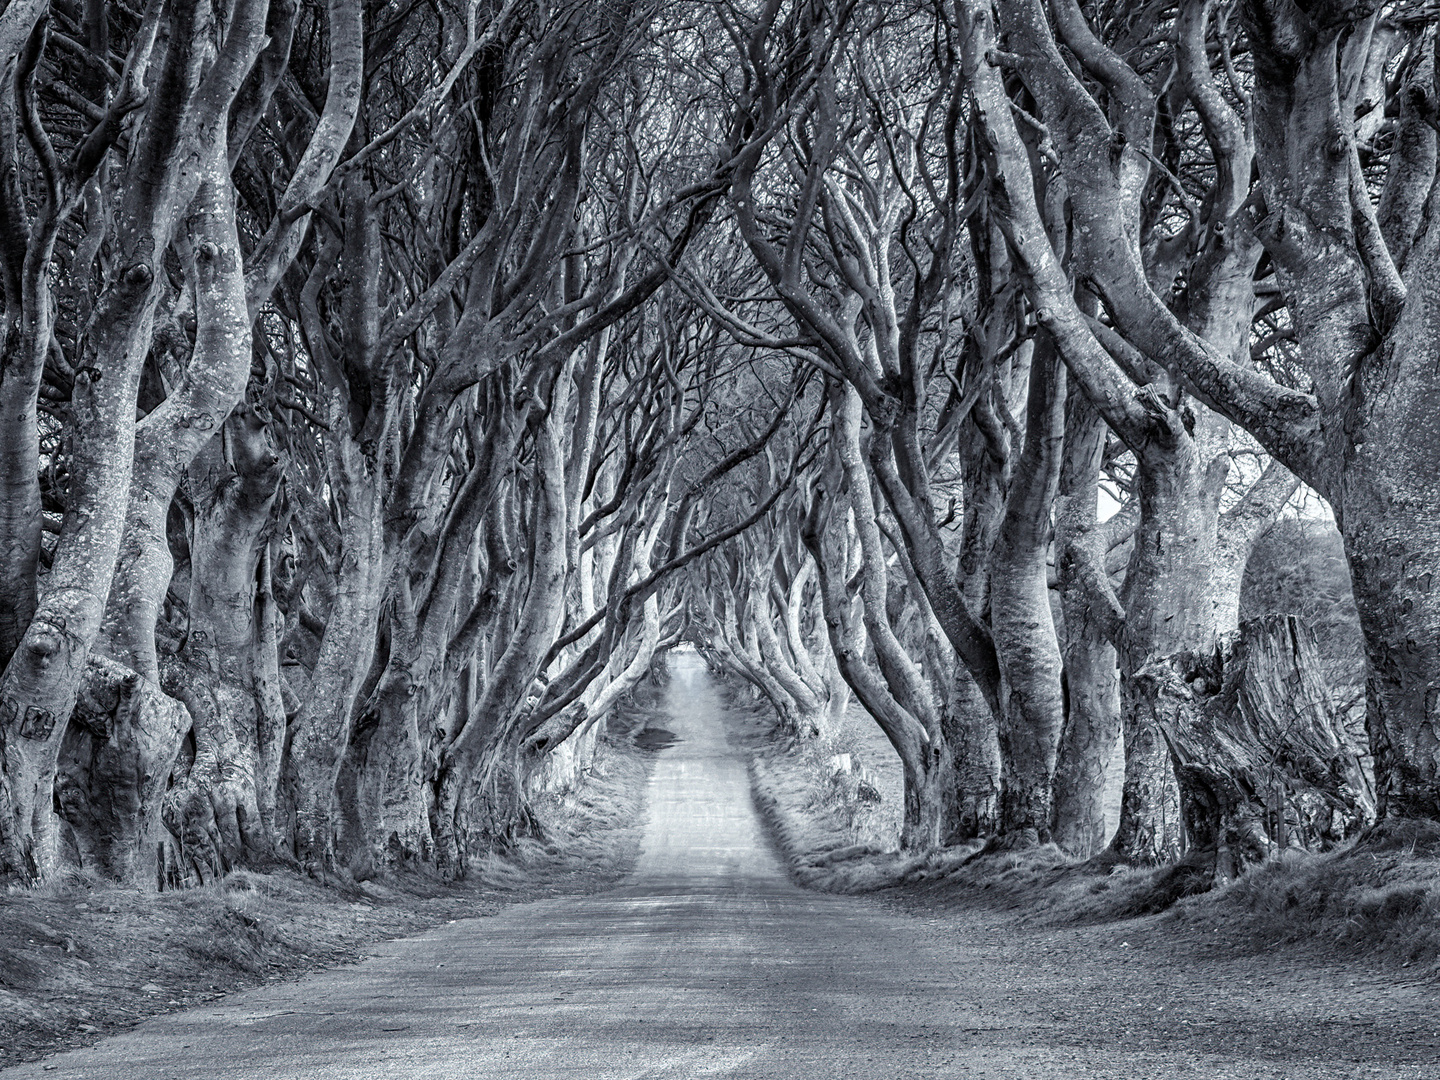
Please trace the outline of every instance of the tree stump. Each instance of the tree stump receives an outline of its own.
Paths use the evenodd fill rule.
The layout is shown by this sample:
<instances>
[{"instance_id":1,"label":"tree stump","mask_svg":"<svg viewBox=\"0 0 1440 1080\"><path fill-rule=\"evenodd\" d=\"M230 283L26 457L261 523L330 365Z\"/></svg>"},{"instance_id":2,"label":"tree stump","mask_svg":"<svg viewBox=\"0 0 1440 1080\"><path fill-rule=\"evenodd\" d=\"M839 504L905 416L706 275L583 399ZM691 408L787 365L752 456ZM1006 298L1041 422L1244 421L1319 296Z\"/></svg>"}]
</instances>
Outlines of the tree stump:
<instances>
[{"instance_id":1,"label":"tree stump","mask_svg":"<svg viewBox=\"0 0 1440 1080\"><path fill-rule=\"evenodd\" d=\"M1292 615L1270 615L1244 623L1237 633L1224 636L1211 655L1180 654L1150 664L1134 675L1138 691L1148 697L1176 767L1189 861L1212 862L1215 880L1229 880L1249 863L1261 861L1287 846L1323 849L1347 837L1374 817L1374 793L1338 716L1321 672L1314 636Z\"/></svg>"}]
</instances>

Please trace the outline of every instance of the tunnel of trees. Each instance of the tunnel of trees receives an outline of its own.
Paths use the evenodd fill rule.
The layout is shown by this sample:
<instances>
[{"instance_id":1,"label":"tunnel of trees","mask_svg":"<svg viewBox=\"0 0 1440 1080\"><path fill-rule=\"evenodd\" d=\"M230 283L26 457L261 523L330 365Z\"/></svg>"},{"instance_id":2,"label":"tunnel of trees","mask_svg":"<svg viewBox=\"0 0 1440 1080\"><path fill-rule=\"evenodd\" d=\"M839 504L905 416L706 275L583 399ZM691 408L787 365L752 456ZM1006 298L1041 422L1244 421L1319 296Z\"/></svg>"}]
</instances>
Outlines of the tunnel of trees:
<instances>
[{"instance_id":1,"label":"tunnel of trees","mask_svg":"<svg viewBox=\"0 0 1440 1080\"><path fill-rule=\"evenodd\" d=\"M79 864L124 883L169 889L242 867L292 863L320 876L418 866L460 878L477 852L534 830L533 794L586 768L609 711L681 640L766 700L797 738L823 733L857 707L881 727L905 769L904 847L920 852L969 839L1143 865L1196 860L1220 878L1287 846L1325 847L1376 824L1440 817L1440 253L1435 9L1373 0L425 0L7 0L0 21L0 878L32 884ZM1119 826L1110 837L1101 801L1114 754L1125 772Z\"/></svg>"}]
</instances>

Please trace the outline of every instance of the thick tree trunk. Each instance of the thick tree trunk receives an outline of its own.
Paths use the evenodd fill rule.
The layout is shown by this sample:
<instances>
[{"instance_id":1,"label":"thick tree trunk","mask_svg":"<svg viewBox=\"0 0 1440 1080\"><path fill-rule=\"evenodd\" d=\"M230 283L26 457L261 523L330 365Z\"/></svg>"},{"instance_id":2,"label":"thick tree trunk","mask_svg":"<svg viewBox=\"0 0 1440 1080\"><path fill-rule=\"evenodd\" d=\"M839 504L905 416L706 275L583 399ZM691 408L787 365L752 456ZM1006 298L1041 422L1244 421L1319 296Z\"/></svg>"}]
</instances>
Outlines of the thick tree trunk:
<instances>
[{"instance_id":1,"label":"thick tree trunk","mask_svg":"<svg viewBox=\"0 0 1440 1080\"><path fill-rule=\"evenodd\" d=\"M352 866L364 866L370 859L389 867L431 862L434 857L434 842L429 816L424 767L429 730L422 720L434 707L434 694L444 687L435 674L438 665L424 657L405 664L392 652L389 665L375 691L372 709L360 716L347 753L340 786L353 803L353 813L344 815L346 828L355 834L347 838L348 860Z\"/></svg>"},{"instance_id":2,"label":"thick tree trunk","mask_svg":"<svg viewBox=\"0 0 1440 1080\"><path fill-rule=\"evenodd\" d=\"M70 462L70 501L43 597L0 681L0 874L11 873L35 882L57 867L57 824L53 811L53 784L66 725L77 698L91 647L98 633L123 528L133 456L136 394L155 301L155 267L138 261L126 267L98 306L84 369L102 376L79 375L72 396L75 441Z\"/></svg>"},{"instance_id":3,"label":"thick tree trunk","mask_svg":"<svg viewBox=\"0 0 1440 1080\"><path fill-rule=\"evenodd\" d=\"M91 657L81 694L67 730L55 787L56 808L66 824L65 835L80 866L132 888L151 889L163 884L164 863L158 857L168 841L161 816L172 765L190 719L183 706L142 676L103 657Z\"/></svg>"},{"instance_id":4,"label":"thick tree trunk","mask_svg":"<svg viewBox=\"0 0 1440 1080\"><path fill-rule=\"evenodd\" d=\"M967 840L991 836L999 827L1001 795L1001 757L995 716L985 696L963 665L958 665L942 721L943 730L954 760L954 776L956 785L954 839Z\"/></svg>"},{"instance_id":5,"label":"thick tree trunk","mask_svg":"<svg viewBox=\"0 0 1440 1080\"><path fill-rule=\"evenodd\" d=\"M1122 682L1121 712L1125 744L1125 770L1118 826L1108 850L1121 860L1134 865L1150 866L1176 861L1183 851L1183 832L1179 809L1179 794L1170 757L1156 721L1157 702L1149 691L1127 676Z\"/></svg>"},{"instance_id":6,"label":"thick tree trunk","mask_svg":"<svg viewBox=\"0 0 1440 1080\"><path fill-rule=\"evenodd\" d=\"M262 416L242 407L190 467L193 514L188 633L179 655L165 666L164 686L187 705L193 720L194 760L174 796L172 818L186 842L186 860L207 878L246 863L261 864L276 857L275 802L285 731L285 715L278 682L275 603L269 581L268 529L281 471Z\"/></svg>"},{"instance_id":7,"label":"thick tree trunk","mask_svg":"<svg viewBox=\"0 0 1440 1080\"><path fill-rule=\"evenodd\" d=\"M1366 721L1375 768L1379 812L1382 817L1440 818L1440 590L1433 584L1440 579L1440 516L1434 477L1440 474L1440 462L1431 451L1438 444L1419 431L1436 432L1435 421L1418 396L1412 399L1413 423L1386 432L1374 424L1355 453L1345 479L1346 501L1341 524L1367 656Z\"/></svg>"},{"instance_id":8,"label":"thick tree trunk","mask_svg":"<svg viewBox=\"0 0 1440 1080\"><path fill-rule=\"evenodd\" d=\"M463 877L468 863L469 847L469 804L474 790L468 769L461 768L462 763L453 759L441 764L435 783L434 836L437 867L457 878Z\"/></svg>"},{"instance_id":9,"label":"thick tree trunk","mask_svg":"<svg viewBox=\"0 0 1440 1080\"><path fill-rule=\"evenodd\" d=\"M1440 381L1433 358L1440 329L1440 229L1434 227L1436 140L1417 123L1434 95L1433 41L1421 47L1405 78L1401 124L1379 213L1372 206L1354 143L1350 98L1340 89L1341 70L1358 59L1348 49L1371 12L1357 5L1333 12L1272 0L1257 0L1243 11L1258 66L1254 102L1257 153L1269 224L1285 224L1268 237L1305 367L1313 382L1322 435L1300 451L1268 441L1266 445L1331 502L1344 537L1367 654L1367 721L1381 816L1440 818L1440 606L1432 583L1440 572L1440 501L1436 494L1440 428L1433 406ZM1238 412L1251 405L1242 394L1230 394L1224 403Z\"/></svg>"},{"instance_id":10,"label":"thick tree trunk","mask_svg":"<svg viewBox=\"0 0 1440 1080\"><path fill-rule=\"evenodd\" d=\"M0 17L0 56L4 57L5 100L0 103L0 152L6 165L0 178L0 255L4 264L4 322L0 329L0 371L4 372L0 406L0 672L8 664L35 613L42 530L38 401L57 306L50 291L49 265L59 233L58 206L47 205L37 228L27 221L19 168L10 165L19 161L19 98L25 91L16 84L20 52L49 6L44 0L22 0L8 5Z\"/></svg>"},{"instance_id":11,"label":"thick tree trunk","mask_svg":"<svg viewBox=\"0 0 1440 1080\"><path fill-rule=\"evenodd\" d=\"M1085 859L1102 848L1106 842L1105 790L1110 761L1121 735L1117 657L1111 636L1120 630L1115 610L1107 606L1108 581L1092 580L1104 573L1104 553L1097 519L1098 481L1107 429L1089 402L1077 392L1067 399L1066 452L1057 502L1055 546L1064 629L1063 646L1066 686L1066 722L1058 750L1054 786L1053 839L1064 851Z\"/></svg>"},{"instance_id":12,"label":"thick tree trunk","mask_svg":"<svg viewBox=\"0 0 1440 1080\"><path fill-rule=\"evenodd\" d=\"M136 432L135 458L120 551L110 589L98 650L156 687L177 677L194 685L179 688L180 696L196 705L200 761L214 763L222 776L247 772L206 735L220 725L241 723L232 713L249 713L252 736L259 689L244 673L252 661L255 607L242 599L253 596L257 558L248 550L236 566L234 545L254 545L267 516L276 481L274 454L263 448L269 462L236 463L260 469L259 486L266 490L253 520L224 521L219 530L204 531L205 513L197 516L192 585L201 586L208 575L222 582L208 594L242 602L243 614L215 626L204 596L191 596L188 658L182 664L169 666L163 681L156 649L156 623L174 571L166 528L172 501L186 468L208 442L243 392L251 363L251 336L231 186L222 145L207 149L203 176L189 213L190 274L195 284L196 341L183 383L147 416ZM218 820L186 831L213 838L211 854L202 857L199 845L189 845L187 859L209 859L211 873L240 859L240 844L221 841L247 833L253 850L270 848L269 840L255 842L262 822L251 784L248 798L225 795L231 811L214 806ZM221 483L228 469L217 452L200 486L204 497L223 507L236 497L236 486ZM247 449L264 441L263 427L250 415L233 429L238 445ZM134 771L170 771L170 762L135 761ZM236 807L247 828L226 827L235 820ZM226 681L239 678L245 686L226 690ZM148 836L136 834L134 844L150 844ZM193 782L205 774L204 768L188 773ZM150 823L136 820L135 827L148 831Z\"/></svg>"},{"instance_id":13,"label":"thick tree trunk","mask_svg":"<svg viewBox=\"0 0 1440 1080\"><path fill-rule=\"evenodd\" d=\"M1004 518L990 559L991 629L1007 693L999 733L1002 769L1000 826L1009 843L1029 845L1049 841L1052 816L1052 780L1064 715L1061 687L1061 660L1050 604L1047 574L1051 512L1059 477L1064 429L1065 378L1061 360L1047 334L1041 333L1033 348L1025 445L1010 488Z\"/></svg>"},{"instance_id":14,"label":"thick tree trunk","mask_svg":"<svg viewBox=\"0 0 1440 1080\"><path fill-rule=\"evenodd\" d=\"M1126 761L1120 823L1109 849L1126 863L1150 865L1176 860L1183 850L1183 835L1176 801L1178 797L1169 756L1157 725L1153 699L1130 677L1153 660L1184 652L1201 653L1212 645L1215 633L1212 581L1219 501L1229 460L1206 450L1209 440L1194 437L1177 424L1146 447L1139 460L1140 521L1122 596L1126 622L1121 636L1122 698Z\"/></svg>"},{"instance_id":15,"label":"thick tree trunk","mask_svg":"<svg viewBox=\"0 0 1440 1080\"><path fill-rule=\"evenodd\" d=\"M1421 235L1409 257L1409 298L1388 342L1355 378L1355 407L1345 415L1349 441L1338 512L1367 654L1366 720L1375 767L1380 816L1440 818L1440 491L1440 418L1434 408L1440 388L1434 353L1440 332L1440 227L1433 224Z\"/></svg>"},{"instance_id":16,"label":"thick tree trunk","mask_svg":"<svg viewBox=\"0 0 1440 1080\"><path fill-rule=\"evenodd\" d=\"M1083 625L1083 612L1076 612L1075 619L1082 624L1079 634L1066 645L1065 656L1069 713L1056 759L1053 839L1064 851L1083 859L1103 849L1107 840L1106 797L1111 762L1120 746L1122 726L1119 673L1114 646Z\"/></svg>"},{"instance_id":17,"label":"thick tree trunk","mask_svg":"<svg viewBox=\"0 0 1440 1080\"><path fill-rule=\"evenodd\" d=\"M957 834L956 823L959 816L956 776L949 748L942 743L931 742L901 756L904 779L904 809L901 834L901 850L924 854L954 842Z\"/></svg>"},{"instance_id":18,"label":"thick tree trunk","mask_svg":"<svg viewBox=\"0 0 1440 1080\"><path fill-rule=\"evenodd\" d=\"M374 862L387 866L433 861L436 848L432 814L436 779L434 754L447 726L433 715L439 710L455 714L460 682L470 675L449 660L452 652L469 656L486 631L508 626L509 616L502 599L511 593L505 586L518 568L509 523L515 478L514 458L525 420L507 405L491 419L448 514L428 528L428 543L418 558L409 550L417 544L407 517L387 513L386 565L398 567L389 582L384 668L359 718L344 763L340 784L348 858L362 869ZM484 532L484 571L474 546L477 530Z\"/></svg>"},{"instance_id":19,"label":"thick tree trunk","mask_svg":"<svg viewBox=\"0 0 1440 1080\"><path fill-rule=\"evenodd\" d=\"M355 697L374 648L382 590L383 536L379 463L351 439L339 433L332 442L334 458L328 471L342 516L335 570L336 594L327 616L319 655L300 711L291 724L289 747L281 777L281 799L295 856L315 875L337 868L334 828L335 786L351 730ZM347 430L350 419L338 406L331 409L330 424L337 433Z\"/></svg>"}]
</instances>

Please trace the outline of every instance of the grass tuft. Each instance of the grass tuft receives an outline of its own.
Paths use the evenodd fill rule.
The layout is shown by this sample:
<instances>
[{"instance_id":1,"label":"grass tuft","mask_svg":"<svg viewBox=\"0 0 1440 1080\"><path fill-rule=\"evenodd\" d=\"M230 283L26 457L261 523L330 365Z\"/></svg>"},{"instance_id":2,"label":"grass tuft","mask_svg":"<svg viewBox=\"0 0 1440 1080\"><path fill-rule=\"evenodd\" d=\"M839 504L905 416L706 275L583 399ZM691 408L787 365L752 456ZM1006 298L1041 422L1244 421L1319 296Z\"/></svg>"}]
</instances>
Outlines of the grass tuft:
<instances>
[{"instance_id":1,"label":"grass tuft","mask_svg":"<svg viewBox=\"0 0 1440 1080\"><path fill-rule=\"evenodd\" d=\"M1249 871L1226 888L1177 904L1173 918L1200 928L1240 935L1261 949L1286 944L1344 954L1361 954L1406 966L1435 964L1440 958L1440 829L1433 823L1384 823L1345 848L1324 855L1293 851Z\"/></svg>"}]
</instances>

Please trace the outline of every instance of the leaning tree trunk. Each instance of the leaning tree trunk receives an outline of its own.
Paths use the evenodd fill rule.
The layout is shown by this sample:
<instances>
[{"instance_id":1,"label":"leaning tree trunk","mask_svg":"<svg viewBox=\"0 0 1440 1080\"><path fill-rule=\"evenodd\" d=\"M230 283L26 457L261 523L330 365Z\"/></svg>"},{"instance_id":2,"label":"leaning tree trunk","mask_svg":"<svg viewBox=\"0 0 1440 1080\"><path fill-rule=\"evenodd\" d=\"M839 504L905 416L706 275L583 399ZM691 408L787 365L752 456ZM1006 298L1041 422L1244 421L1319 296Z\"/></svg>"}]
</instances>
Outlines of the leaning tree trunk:
<instances>
[{"instance_id":1,"label":"leaning tree trunk","mask_svg":"<svg viewBox=\"0 0 1440 1080\"><path fill-rule=\"evenodd\" d=\"M779 684L794 707L793 723L797 734L805 738L817 736L819 732L819 720L824 704L785 655L775 628L769 597L772 581L764 567L753 567L749 599L749 620L756 639L761 665L769 677Z\"/></svg>"},{"instance_id":2,"label":"leaning tree trunk","mask_svg":"<svg viewBox=\"0 0 1440 1080\"><path fill-rule=\"evenodd\" d=\"M556 372L554 398L548 415L535 426L534 503L530 520L531 556L528 589L513 631L489 674L481 697L471 706L462 728L445 751L436 784L435 839L437 865L454 878L465 876L471 839L474 804L480 800L478 830L491 839L503 839L529 823L521 778L521 709L563 621L568 575L566 533L567 518L562 426L568 394L573 357Z\"/></svg>"},{"instance_id":3,"label":"leaning tree trunk","mask_svg":"<svg viewBox=\"0 0 1440 1080\"><path fill-rule=\"evenodd\" d=\"M158 275L158 258L125 251L116 256L123 268L98 305L72 396L74 445L70 459L70 500L43 597L0 681L0 871L33 883L57 868L57 820L53 812L53 786L65 729L83 681L90 649L98 633L123 528L133 456L136 394L156 299L152 283Z\"/></svg>"},{"instance_id":4,"label":"leaning tree trunk","mask_svg":"<svg viewBox=\"0 0 1440 1080\"><path fill-rule=\"evenodd\" d=\"M187 467L208 443L244 391L252 360L250 321L231 185L222 141L205 149L202 177L188 215L189 275L194 281L196 339L183 382L138 425L124 532L97 650L157 688L162 685L155 629L174 571L166 528L173 500ZM210 638L226 631L209 625L202 602L197 615L193 596L188 643L199 651L185 662L198 665L179 696L197 703L202 762L211 748L200 733L227 722L232 708L254 713L255 688L248 685L225 701L198 701L238 676L236 664L248 668L250 649L222 664ZM219 595L242 597L253 593L254 557L236 573L196 535L193 586L206 574L224 579ZM205 841L186 846L186 861L196 858L207 864L203 877L211 877L240 857L238 843L217 857L215 846L234 831L212 820L208 825L188 824L181 831ZM169 774L180 747L180 732L169 747L131 743L130 750L153 755L129 766L136 774ZM253 544L266 519L277 476L258 481L270 490L259 509L257 523L244 523L233 542ZM119 753L119 745L102 748L83 745L93 725L66 736L72 752L83 758ZM153 854L152 821L135 819L132 842ZM220 487L226 466L221 462L206 475L204 483ZM247 604L240 633L250 643L253 612ZM233 429L243 444L264 436L242 426ZM262 824L252 795L248 825L253 830ZM77 809L68 816L73 829L92 817ZM222 544L231 543L226 524L217 534ZM233 490L215 496L221 504L234 495ZM222 822L235 820L217 807ZM121 836L110 836L108 843L122 845ZM172 676L182 664L166 664ZM169 799L172 809L185 799Z\"/></svg>"},{"instance_id":5,"label":"leaning tree trunk","mask_svg":"<svg viewBox=\"0 0 1440 1080\"><path fill-rule=\"evenodd\" d=\"M772 706L782 729L794 736L803 732L802 710L761 654L759 646L760 630L755 625L745 601L751 590L744 577L745 559L737 559L739 567L738 580L731 594L722 598L722 637L716 644L717 650L737 673L754 687Z\"/></svg>"},{"instance_id":6,"label":"leaning tree trunk","mask_svg":"<svg viewBox=\"0 0 1440 1080\"><path fill-rule=\"evenodd\" d=\"M1216 624L1218 632L1227 633L1239 628L1241 596L1245 570L1257 542L1275 520L1299 486L1299 480L1280 463L1272 459L1264 471L1249 488L1241 500L1221 515L1217 537L1217 552L1215 572Z\"/></svg>"},{"instance_id":7,"label":"leaning tree trunk","mask_svg":"<svg viewBox=\"0 0 1440 1080\"><path fill-rule=\"evenodd\" d=\"M938 723L932 733L899 699L899 695L870 660L869 630L878 620L864 618L857 609L865 604L861 597L852 596L846 584L850 579L850 536L845 514L847 500L831 503L826 490L841 490L839 463L832 458L821 486L816 490L801 535L816 563L825 622L836 666L858 700L882 730L901 760L904 779L904 811L901 834L902 850L930 851L951 841L959 831L959 812L952 752ZM833 421L837 425L848 423L854 432L854 412ZM886 618L882 596L880 618Z\"/></svg>"},{"instance_id":8,"label":"leaning tree trunk","mask_svg":"<svg viewBox=\"0 0 1440 1080\"><path fill-rule=\"evenodd\" d=\"M848 689L829 663L828 657L822 658L821 665L831 667L832 681L816 665L802 625L802 617L806 609L808 592L812 592L814 569L812 562L803 548L799 548L798 566L786 589L781 589L777 581L773 594L782 611L781 625L784 632L784 639L797 676L803 680L819 707L814 723L821 734L838 730L837 723L842 720L849 698ZM793 533L786 537L787 543L799 544Z\"/></svg>"}]
</instances>

